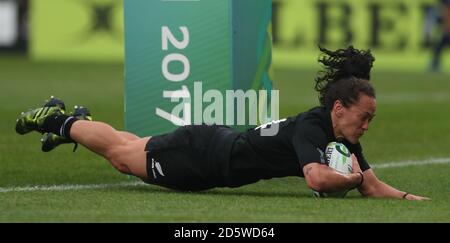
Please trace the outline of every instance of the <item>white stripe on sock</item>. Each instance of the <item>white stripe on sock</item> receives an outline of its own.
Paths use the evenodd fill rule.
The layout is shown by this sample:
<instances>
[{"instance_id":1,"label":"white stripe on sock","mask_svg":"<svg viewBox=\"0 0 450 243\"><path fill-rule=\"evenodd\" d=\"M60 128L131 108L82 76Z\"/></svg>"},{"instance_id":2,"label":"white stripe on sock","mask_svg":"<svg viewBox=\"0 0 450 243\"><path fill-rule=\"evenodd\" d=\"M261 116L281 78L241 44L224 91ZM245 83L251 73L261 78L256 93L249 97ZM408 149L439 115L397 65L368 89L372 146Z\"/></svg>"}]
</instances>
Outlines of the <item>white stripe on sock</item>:
<instances>
[{"instance_id":1,"label":"white stripe on sock","mask_svg":"<svg viewBox=\"0 0 450 243\"><path fill-rule=\"evenodd\" d=\"M65 128L66 124L71 120L76 118L74 117L70 117L66 119L63 125L60 129L60 135L65 138L68 138L68 136L66 136L65 132Z\"/></svg>"}]
</instances>

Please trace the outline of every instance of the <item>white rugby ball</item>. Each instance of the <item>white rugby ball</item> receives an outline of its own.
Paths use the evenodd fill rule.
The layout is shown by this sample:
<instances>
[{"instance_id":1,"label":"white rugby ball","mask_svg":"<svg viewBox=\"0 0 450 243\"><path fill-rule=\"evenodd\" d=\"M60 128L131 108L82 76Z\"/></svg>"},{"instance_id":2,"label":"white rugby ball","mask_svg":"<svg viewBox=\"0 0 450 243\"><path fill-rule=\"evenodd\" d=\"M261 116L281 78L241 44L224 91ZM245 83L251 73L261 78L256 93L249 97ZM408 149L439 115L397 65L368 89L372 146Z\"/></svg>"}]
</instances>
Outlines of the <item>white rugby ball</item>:
<instances>
[{"instance_id":1,"label":"white rugby ball","mask_svg":"<svg viewBox=\"0 0 450 243\"><path fill-rule=\"evenodd\" d=\"M345 174L349 174L353 172L352 165L352 160L350 152L344 144L336 142L330 142L327 146L325 152L326 159L326 163L329 167L334 169L339 172ZM336 197L343 198L347 194L348 190L341 192L325 193L327 192L318 192L313 189L313 195L316 197Z\"/></svg>"}]
</instances>

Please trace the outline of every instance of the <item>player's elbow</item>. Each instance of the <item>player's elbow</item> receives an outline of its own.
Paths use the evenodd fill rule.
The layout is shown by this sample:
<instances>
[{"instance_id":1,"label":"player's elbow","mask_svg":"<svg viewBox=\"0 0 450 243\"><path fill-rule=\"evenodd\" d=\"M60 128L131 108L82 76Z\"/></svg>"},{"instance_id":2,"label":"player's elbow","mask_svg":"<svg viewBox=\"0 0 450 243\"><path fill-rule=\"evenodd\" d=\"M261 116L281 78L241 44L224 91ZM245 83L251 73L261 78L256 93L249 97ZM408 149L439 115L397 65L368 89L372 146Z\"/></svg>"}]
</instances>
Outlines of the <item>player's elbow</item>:
<instances>
[{"instance_id":1,"label":"player's elbow","mask_svg":"<svg viewBox=\"0 0 450 243\"><path fill-rule=\"evenodd\" d=\"M327 188L327 181L326 179L321 172L319 168L312 168L305 174L305 178L307 186L311 189L317 191L325 191Z\"/></svg>"},{"instance_id":2,"label":"player's elbow","mask_svg":"<svg viewBox=\"0 0 450 243\"><path fill-rule=\"evenodd\" d=\"M316 191L323 192L327 190L327 185L325 181L319 178L315 178L313 179L307 180L307 186L311 189Z\"/></svg>"}]
</instances>

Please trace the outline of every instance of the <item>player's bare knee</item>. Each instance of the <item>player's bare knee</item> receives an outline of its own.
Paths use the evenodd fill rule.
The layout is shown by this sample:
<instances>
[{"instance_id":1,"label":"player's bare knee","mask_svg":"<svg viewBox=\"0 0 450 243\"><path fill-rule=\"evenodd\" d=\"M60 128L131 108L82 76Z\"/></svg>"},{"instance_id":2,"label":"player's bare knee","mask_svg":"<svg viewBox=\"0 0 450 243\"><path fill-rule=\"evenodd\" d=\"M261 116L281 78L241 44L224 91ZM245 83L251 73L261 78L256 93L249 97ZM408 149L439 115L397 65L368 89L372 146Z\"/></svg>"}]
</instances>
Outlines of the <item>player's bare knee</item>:
<instances>
[{"instance_id":1,"label":"player's bare knee","mask_svg":"<svg viewBox=\"0 0 450 243\"><path fill-rule=\"evenodd\" d=\"M132 174L130 169L128 168L129 167L123 164L115 164L114 167L120 172L124 174L130 175Z\"/></svg>"},{"instance_id":2,"label":"player's bare knee","mask_svg":"<svg viewBox=\"0 0 450 243\"><path fill-rule=\"evenodd\" d=\"M116 159L108 159L113 167L120 172L126 174L130 174L131 172L127 165L121 161Z\"/></svg>"},{"instance_id":3,"label":"player's bare knee","mask_svg":"<svg viewBox=\"0 0 450 243\"><path fill-rule=\"evenodd\" d=\"M113 148L108 150L107 150L104 155L105 158L110 162L112 166L120 172L127 174L129 174L130 171L126 165L127 164L123 162L121 158L122 154L121 149L117 148Z\"/></svg>"},{"instance_id":4,"label":"player's bare knee","mask_svg":"<svg viewBox=\"0 0 450 243\"><path fill-rule=\"evenodd\" d=\"M115 161L119 161L121 156L123 156L124 150L123 151L123 146L119 145L115 146L112 146L104 151L104 154L103 154L106 159L112 162Z\"/></svg>"}]
</instances>

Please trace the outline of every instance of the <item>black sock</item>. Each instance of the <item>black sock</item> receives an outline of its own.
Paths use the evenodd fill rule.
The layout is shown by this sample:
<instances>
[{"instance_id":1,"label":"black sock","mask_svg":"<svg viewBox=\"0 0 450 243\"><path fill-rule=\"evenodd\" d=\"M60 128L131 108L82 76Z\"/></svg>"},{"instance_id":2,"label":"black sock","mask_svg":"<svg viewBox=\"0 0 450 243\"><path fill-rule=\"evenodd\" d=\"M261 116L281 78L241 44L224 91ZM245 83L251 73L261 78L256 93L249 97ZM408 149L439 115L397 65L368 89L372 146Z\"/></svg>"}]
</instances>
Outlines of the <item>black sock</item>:
<instances>
[{"instance_id":1,"label":"black sock","mask_svg":"<svg viewBox=\"0 0 450 243\"><path fill-rule=\"evenodd\" d=\"M63 137L71 139L70 138L70 130L74 122L76 122L78 119L74 117L65 115L61 114L63 115L54 115L45 119L43 126L44 131L53 133Z\"/></svg>"}]
</instances>

